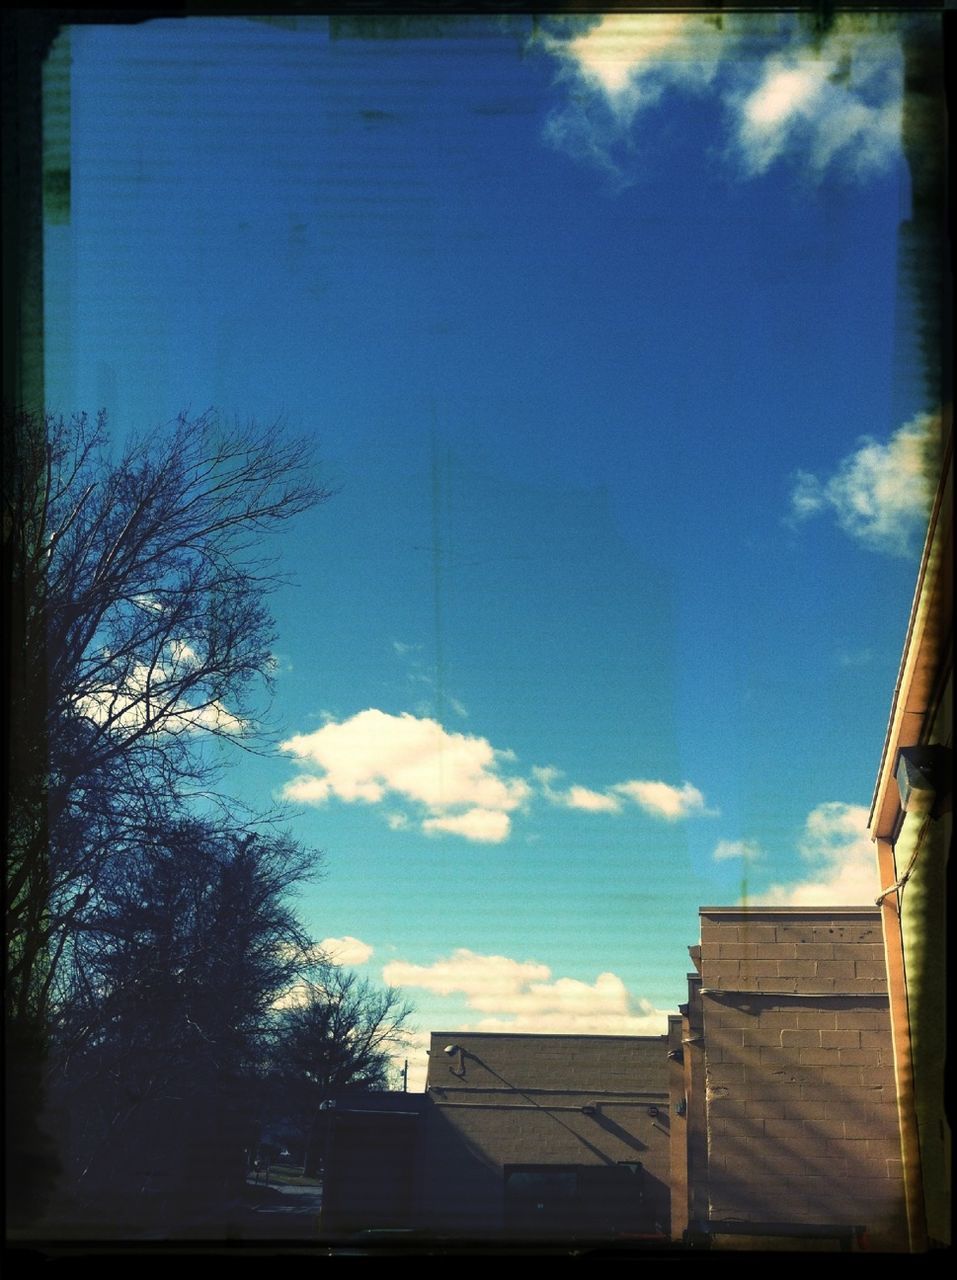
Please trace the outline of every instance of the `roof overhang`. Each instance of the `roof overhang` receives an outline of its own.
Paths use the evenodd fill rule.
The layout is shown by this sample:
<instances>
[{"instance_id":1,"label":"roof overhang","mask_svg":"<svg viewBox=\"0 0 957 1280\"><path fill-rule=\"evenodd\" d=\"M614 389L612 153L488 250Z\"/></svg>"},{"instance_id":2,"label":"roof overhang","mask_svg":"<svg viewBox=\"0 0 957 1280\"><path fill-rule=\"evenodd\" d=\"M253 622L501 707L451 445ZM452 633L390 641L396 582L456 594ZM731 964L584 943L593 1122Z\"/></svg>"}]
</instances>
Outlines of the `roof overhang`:
<instances>
[{"instance_id":1,"label":"roof overhang","mask_svg":"<svg viewBox=\"0 0 957 1280\"><path fill-rule=\"evenodd\" d=\"M952 434L949 411L940 478L931 512L912 605L898 677L893 697L868 823L871 839L896 840L903 818L896 776L898 750L926 742L933 712L943 692L943 675L952 663L953 559L953 471Z\"/></svg>"}]
</instances>

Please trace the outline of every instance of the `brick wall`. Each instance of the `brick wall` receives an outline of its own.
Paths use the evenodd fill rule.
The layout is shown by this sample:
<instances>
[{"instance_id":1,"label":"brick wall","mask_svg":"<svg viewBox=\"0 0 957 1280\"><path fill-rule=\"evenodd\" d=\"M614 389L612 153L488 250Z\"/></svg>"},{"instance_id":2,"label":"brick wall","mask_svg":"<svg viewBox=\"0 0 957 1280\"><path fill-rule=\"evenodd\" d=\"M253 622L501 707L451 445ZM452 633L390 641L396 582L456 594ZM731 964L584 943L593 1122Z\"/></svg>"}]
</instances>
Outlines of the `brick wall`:
<instances>
[{"instance_id":1,"label":"brick wall","mask_svg":"<svg viewBox=\"0 0 957 1280\"><path fill-rule=\"evenodd\" d=\"M433 1230L474 1237L505 1230L504 1168L516 1164L594 1167L641 1161L645 1190L661 1228L668 1230L671 1150L667 1037L476 1035L456 1032L432 1034L427 1087L430 1101L426 1123L422 1219ZM444 1053L444 1047L455 1044L466 1050L465 1055Z\"/></svg>"},{"instance_id":2,"label":"brick wall","mask_svg":"<svg viewBox=\"0 0 957 1280\"><path fill-rule=\"evenodd\" d=\"M864 1226L876 1247L900 1247L903 1207L899 1134L880 918L876 909L730 909L701 910L700 1015L703 1038L708 1212L710 1220Z\"/></svg>"}]
</instances>

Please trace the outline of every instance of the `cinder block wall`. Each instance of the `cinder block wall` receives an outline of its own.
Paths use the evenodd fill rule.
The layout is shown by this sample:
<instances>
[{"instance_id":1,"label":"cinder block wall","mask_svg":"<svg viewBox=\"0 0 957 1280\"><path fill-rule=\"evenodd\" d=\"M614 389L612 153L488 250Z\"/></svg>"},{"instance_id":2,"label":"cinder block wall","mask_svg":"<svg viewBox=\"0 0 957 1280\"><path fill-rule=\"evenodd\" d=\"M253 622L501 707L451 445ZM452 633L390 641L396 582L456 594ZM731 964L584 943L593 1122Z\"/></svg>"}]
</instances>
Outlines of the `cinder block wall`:
<instances>
[{"instance_id":1,"label":"cinder block wall","mask_svg":"<svg viewBox=\"0 0 957 1280\"><path fill-rule=\"evenodd\" d=\"M700 969L707 1140L707 1205L710 1219L761 1223L830 1224L866 1227L873 1247L898 1248L906 1244L896 1095L879 911L862 908L748 908L701 909Z\"/></svg>"},{"instance_id":2,"label":"cinder block wall","mask_svg":"<svg viewBox=\"0 0 957 1280\"><path fill-rule=\"evenodd\" d=\"M664 1230L668 1230L671 1149L667 1037L642 1037L486 1034L433 1033L427 1083L430 1102L426 1124L422 1221L433 1230L474 1237L504 1231L504 1167L510 1164L596 1165L640 1161L646 1171L645 1186L655 1201L656 1215ZM466 1049L465 1056L443 1052L450 1043Z\"/></svg>"}]
</instances>

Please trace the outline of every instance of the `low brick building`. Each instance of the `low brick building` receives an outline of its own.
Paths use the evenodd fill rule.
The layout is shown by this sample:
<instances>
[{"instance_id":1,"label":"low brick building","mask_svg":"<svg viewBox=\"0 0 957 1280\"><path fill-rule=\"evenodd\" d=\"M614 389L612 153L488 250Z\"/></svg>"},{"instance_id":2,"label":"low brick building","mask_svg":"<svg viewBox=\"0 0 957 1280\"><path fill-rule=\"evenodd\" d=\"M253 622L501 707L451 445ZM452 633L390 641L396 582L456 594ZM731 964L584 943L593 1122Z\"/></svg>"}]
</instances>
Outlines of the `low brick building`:
<instances>
[{"instance_id":1,"label":"low brick building","mask_svg":"<svg viewBox=\"0 0 957 1280\"><path fill-rule=\"evenodd\" d=\"M670 1209L671 1124L666 1037L479 1034L454 1032L432 1034L427 1085L431 1105L426 1115L423 1219L435 1230L478 1236L494 1234L605 1238L669 1234Z\"/></svg>"},{"instance_id":2,"label":"low brick building","mask_svg":"<svg viewBox=\"0 0 957 1280\"><path fill-rule=\"evenodd\" d=\"M426 1094L352 1094L327 1112L326 1229L338 1233L370 1228L406 1229L474 1241L501 1238L680 1241L743 1248L907 1248L898 1106L880 912L868 907L701 908L701 942L689 949L697 971L688 975L689 1001L669 1022L667 1035L654 1037L432 1033Z\"/></svg>"},{"instance_id":3,"label":"low brick building","mask_svg":"<svg viewBox=\"0 0 957 1280\"><path fill-rule=\"evenodd\" d=\"M689 1003L684 1006L680 1054L684 1070L687 1166L686 1199L675 1206L675 1228L685 1220L692 1234L731 1238L738 1248L746 1237L766 1246L772 1238L849 1246L867 1241L875 1248L906 1248L901 1155L892 1042L879 911L866 908L702 908L700 945L690 948L698 973L689 976Z\"/></svg>"},{"instance_id":4,"label":"low brick building","mask_svg":"<svg viewBox=\"0 0 957 1280\"><path fill-rule=\"evenodd\" d=\"M489 1034L432 1033L426 1094L351 1093L329 1099L323 1111L324 1199L322 1229L325 1236L340 1237L364 1230L407 1231L478 1241L500 1238L604 1240L643 1237L665 1242L669 1235L672 1147L667 1037Z\"/></svg>"}]
</instances>

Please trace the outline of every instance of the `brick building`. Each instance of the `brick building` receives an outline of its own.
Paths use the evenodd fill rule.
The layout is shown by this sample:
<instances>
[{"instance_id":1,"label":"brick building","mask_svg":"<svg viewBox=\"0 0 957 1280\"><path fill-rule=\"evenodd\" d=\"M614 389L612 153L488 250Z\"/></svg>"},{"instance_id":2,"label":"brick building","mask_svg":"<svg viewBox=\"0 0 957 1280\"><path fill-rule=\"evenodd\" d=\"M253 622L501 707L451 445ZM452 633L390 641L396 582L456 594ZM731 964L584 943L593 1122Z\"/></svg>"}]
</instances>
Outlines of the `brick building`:
<instances>
[{"instance_id":1,"label":"brick building","mask_svg":"<svg viewBox=\"0 0 957 1280\"><path fill-rule=\"evenodd\" d=\"M432 1034L427 1085L431 1105L425 1119L424 1219L436 1230L478 1236L491 1232L547 1238L571 1234L591 1238L669 1234L670 1210L671 1123L667 1037L438 1033Z\"/></svg>"},{"instance_id":2,"label":"brick building","mask_svg":"<svg viewBox=\"0 0 957 1280\"><path fill-rule=\"evenodd\" d=\"M669 1233L671 1148L668 1043L665 1037L432 1033L426 1094L374 1093L333 1098L324 1113L324 1234L339 1237L362 1229L419 1231L437 1236L478 1240L503 1236L531 1239L646 1237L666 1242Z\"/></svg>"},{"instance_id":3,"label":"brick building","mask_svg":"<svg viewBox=\"0 0 957 1280\"><path fill-rule=\"evenodd\" d=\"M672 1050L683 1066L685 1122L675 1138L685 1147L686 1173L682 1186L679 1154L673 1201L673 1230L767 1248L776 1238L791 1245L845 1247L868 1242L873 1248L906 1248L901 1153L880 914L875 908L783 908L701 908L701 944L690 949L697 972L689 976L689 1001L682 1009L680 1048L676 1048L677 1026L672 1026Z\"/></svg>"},{"instance_id":4,"label":"brick building","mask_svg":"<svg viewBox=\"0 0 957 1280\"><path fill-rule=\"evenodd\" d=\"M700 944L693 946L688 1002L660 1037L433 1033L425 1095L371 1094L330 1111L326 1172L327 1229L407 1228L442 1237L681 1241L731 1247L904 1249L907 1239L897 1099L880 912L868 907L702 908Z\"/></svg>"}]
</instances>

